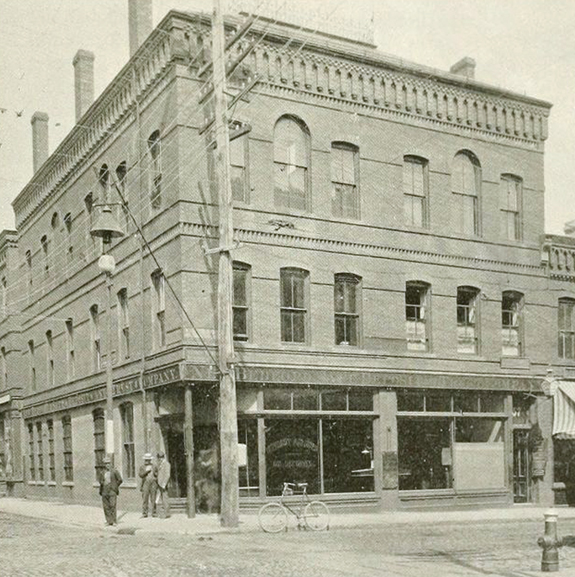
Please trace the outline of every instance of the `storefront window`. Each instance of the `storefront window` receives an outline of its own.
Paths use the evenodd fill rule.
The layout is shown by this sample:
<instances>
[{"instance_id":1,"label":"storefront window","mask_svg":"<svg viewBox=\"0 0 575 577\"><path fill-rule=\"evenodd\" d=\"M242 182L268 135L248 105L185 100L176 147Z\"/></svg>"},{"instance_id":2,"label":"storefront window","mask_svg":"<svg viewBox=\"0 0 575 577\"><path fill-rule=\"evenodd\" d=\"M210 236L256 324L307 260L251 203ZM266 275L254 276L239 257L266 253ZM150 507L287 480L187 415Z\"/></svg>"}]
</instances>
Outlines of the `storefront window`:
<instances>
[{"instance_id":1,"label":"storefront window","mask_svg":"<svg viewBox=\"0 0 575 577\"><path fill-rule=\"evenodd\" d=\"M371 420L362 420L322 419L324 493L358 492L373 491L374 487L372 424Z\"/></svg>"},{"instance_id":2,"label":"storefront window","mask_svg":"<svg viewBox=\"0 0 575 577\"><path fill-rule=\"evenodd\" d=\"M266 463L267 495L281 495L284 482L307 482L309 494L320 492L319 473L319 454L318 435L319 421L308 419L265 419L266 435Z\"/></svg>"},{"instance_id":3,"label":"storefront window","mask_svg":"<svg viewBox=\"0 0 575 577\"><path fill-rule=\"evenodd\" d=\"M427 418L421 419L403 418L398 420L398 451L399 473L399 490L408 490L445 489L452 487L452 454L450 424L451 418Z\"/></svg>"}]
</instances>

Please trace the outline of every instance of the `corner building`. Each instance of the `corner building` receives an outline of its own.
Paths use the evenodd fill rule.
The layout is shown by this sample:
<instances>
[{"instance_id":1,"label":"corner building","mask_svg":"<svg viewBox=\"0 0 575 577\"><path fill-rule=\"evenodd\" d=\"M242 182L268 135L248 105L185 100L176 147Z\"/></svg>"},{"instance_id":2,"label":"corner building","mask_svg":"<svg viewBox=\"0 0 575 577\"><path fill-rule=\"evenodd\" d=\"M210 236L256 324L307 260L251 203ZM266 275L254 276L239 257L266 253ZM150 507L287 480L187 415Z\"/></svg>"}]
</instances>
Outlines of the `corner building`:
<instances>
[{"instance_id":1,"label":"corner building","mask_svg":"<svg viewBox=\"0 0 575 577\"><path fill-rule=\"evenodd\" d=\"M259 78L248 103L238 102L233 117L251 125L251 132L231 142L235 240L233 301L239 439L244 455L240 469L240 504L248 509L280 493L283 481L304 481L331 506L371 509L550 502L554 499L550 403L542 385L555 358L557 303L551 298L549 269L542 259L544 189L543 158L550 104L474 81L474 61L464 58L447 73L388 57L367 44L258 19L233 51L240 52L252 38L256 44L244 65ZM197 511L217 510L219 499L217 342L216 337L217 252L217 195L211 175L210 131L201 131L210 113L211 98L200 105L198 69L206 63L211 29L205 16L172 11L165 17L55 151L43 163L13 204L17 222L17 261L5 294L19 320L6 360L19 387L9 401L19 403L24 470L11 483L12 491L33 498L96 502L95 479L105 452L105 368L113 363L115 462L126 480L121 497L124 506L138 507L137 470L145 451L165 450L174 470L170 492L175 504L187 498L184 424L193 426L194 481ZM96 265L103 246L88 234L104 203L110 203L126 234L108 248L117 261L109 307L105 278ZM156 258L151 256L129 215L134 216ZM242 73L229 78L230 90L238 92ZM231 17L225 25L231 35L242 23ZM185 415L184 395L191 389L192 411ZM122 208L116 184L128 203Z\"/></svg>"}]
</instances>

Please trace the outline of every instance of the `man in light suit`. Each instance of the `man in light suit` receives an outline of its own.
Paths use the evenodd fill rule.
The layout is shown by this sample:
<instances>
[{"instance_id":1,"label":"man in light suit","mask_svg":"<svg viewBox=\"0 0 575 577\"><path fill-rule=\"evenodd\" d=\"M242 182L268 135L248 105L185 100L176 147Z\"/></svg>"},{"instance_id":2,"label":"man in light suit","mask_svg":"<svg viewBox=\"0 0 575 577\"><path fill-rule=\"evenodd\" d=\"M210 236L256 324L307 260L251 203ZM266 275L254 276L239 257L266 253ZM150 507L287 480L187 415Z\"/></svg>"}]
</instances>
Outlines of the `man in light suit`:
<instances>
[{"instance_id":1,"label":"man in light suit","mask_svg":"<svg viewBox=\"0 0 575 577\"><path fill-rule=\"evenodd\" d=\"M165 458L164 452L157 452L156 476L157 488L158 492L159 516L161 518L170 518L170 510L168 492L168 487L171 471L170 463Z\"/></svg>"}]
</instances>

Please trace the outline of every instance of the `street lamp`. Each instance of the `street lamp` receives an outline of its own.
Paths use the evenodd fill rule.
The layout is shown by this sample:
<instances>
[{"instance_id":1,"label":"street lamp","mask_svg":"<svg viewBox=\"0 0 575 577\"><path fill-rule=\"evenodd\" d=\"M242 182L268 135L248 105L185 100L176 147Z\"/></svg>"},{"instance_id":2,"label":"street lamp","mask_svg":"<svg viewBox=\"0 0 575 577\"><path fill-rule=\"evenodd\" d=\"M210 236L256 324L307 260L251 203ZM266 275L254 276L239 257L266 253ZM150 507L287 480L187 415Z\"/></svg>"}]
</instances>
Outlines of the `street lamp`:
<instances>
[{"instance_id":1,"label":"street lamp","mask_svg":"<svg viewBox=\"0 0 575 577\"><path fill-rule=\"evenodd\" d=\"M108 325L107 348L106 377L106 431L105 435L106 453L114 466L114 445L113 408L113 383L112 360L112 341L113 327L111 310L113 285L112 276L115 270L115 260L113 255L107 253L113 238L121 238L124 233L114 216L110 205L103 205L99 216L90 231L91 236L101 238L103 243L103 252L98 261L98 267L105 274L108 297Z\"/></svg>"}]
</instances>

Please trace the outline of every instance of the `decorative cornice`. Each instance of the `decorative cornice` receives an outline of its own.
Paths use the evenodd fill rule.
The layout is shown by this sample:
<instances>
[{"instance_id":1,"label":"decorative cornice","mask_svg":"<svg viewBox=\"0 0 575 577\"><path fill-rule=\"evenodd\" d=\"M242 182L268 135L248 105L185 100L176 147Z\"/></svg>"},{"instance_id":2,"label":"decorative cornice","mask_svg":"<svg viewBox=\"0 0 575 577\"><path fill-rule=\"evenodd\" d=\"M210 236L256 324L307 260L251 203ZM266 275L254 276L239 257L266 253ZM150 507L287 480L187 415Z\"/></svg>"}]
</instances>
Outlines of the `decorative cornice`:
<instances>
[{"instance_id":1,"label":"decorative cornice","mask_svg":"<svg viewBox=\"0 0 575 577\"><path fill-rule=\"evenodd\" d=\"M505 261L460 255L418 250L409 248L369 243L356 242L331 238L312 238L293 233L282 233L281 232L234 228L234 240L247 245L251 244L259 246L265 244L282 247L288 247L307 250L334 252L338 254L350 254L431 263L448 266L473 266L474 268L497 269L504 273L513 270L532 274L543 275L541 266L524 264L511 261ZM182 223L182 233L195 237L217 239L217 226L195 223Z\"/></svg>"},{"instance_id":2,"label":"decorative cornice","mask_svg":"<svg viewBox=\"0 0 575 577\"><path fill-rule=\"evenodd\" d=\"M144 97L157 82L162 73L173 60L181 57L180 49L175 44L172 32L176 25L171 19L165 18L100 96L85 113L76 125L12 203L16 217L16 224L18 228L34 213L69 175L74 173L82 162L89 156L130 112L137 101Z\"/></svg>"}]
</instances>

